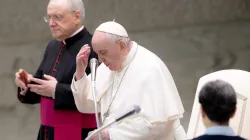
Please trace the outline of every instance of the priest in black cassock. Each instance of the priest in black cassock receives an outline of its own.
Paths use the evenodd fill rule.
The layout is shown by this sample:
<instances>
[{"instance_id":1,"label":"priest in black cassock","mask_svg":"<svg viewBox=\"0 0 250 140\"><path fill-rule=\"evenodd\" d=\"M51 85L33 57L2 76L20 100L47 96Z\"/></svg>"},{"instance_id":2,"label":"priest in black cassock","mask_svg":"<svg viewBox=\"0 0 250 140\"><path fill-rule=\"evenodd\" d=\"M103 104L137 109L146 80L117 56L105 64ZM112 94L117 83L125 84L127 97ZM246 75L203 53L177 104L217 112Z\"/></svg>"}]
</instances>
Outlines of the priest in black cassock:
<instances>
[{"instance_id":1,"label":"priest in black cassock","mask_svg":"<svg viewBox=\"0 0 250 140\"><path fill-rule=\"evenodd\" d=\"M70 86L74 73L76 70L76 56L81 48L86 44L91 44L92 36L82 24L84 17L84 3L80 0L50 0L47 9L47 15L44 20L48 23L52 34L55 39L49 42L37 71L33 76L21 68L16 74L15 82L18 87L18 98L22 103L29 104L33 104L40 103L40 114L41 124L37 140L82 140L87 136L88 132L96 128L95 114L83 114L77 111L76 107ZM96 53L91 49L89 60L92 58L97 58ZM90 74L90 69L88 66L86 73Z\"/></svg>"}]
</instances>

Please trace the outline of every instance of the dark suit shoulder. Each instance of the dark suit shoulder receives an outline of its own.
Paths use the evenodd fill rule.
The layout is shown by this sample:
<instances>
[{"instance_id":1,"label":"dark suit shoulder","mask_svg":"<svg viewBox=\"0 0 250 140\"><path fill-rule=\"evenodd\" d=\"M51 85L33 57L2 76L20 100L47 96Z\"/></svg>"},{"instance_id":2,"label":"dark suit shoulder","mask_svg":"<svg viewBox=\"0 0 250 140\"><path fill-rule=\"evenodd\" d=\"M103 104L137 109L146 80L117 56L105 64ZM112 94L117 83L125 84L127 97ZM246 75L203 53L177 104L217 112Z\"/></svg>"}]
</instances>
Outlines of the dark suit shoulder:
<instances>
[{"instance_id":1,"label":"dark suit shoulder","mask_svg":"<svg viewBox=\"0 0 250 140\"><path fill-rule=\"evenodd\" d=\"M231 136L217 135L204 135L197 137L192 140L247 140L239 136Z\"/></svg>"}]
</instances>

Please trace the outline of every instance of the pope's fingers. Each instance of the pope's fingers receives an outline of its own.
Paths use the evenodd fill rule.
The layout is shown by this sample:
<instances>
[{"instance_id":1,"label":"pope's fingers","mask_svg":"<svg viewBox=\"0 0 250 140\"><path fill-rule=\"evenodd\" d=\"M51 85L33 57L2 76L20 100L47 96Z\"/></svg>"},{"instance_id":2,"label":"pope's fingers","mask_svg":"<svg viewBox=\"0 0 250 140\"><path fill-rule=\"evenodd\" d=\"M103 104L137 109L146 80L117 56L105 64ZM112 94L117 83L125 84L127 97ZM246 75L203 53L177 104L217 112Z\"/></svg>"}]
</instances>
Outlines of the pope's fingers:
<instances>
[{"instance_id":1,"label":"pope's fingers","mask_svg":"<svg viewBox=\"0 0 250 140\"><path fill-rule=\"evenodd\" d=\"M85 52L81 52L76 56L79 57L85 55Z\"/></svg>"},{"instance_id":2,"label":"pope's fingers","mask_svg":"<svg viewBox=\"0 0 250 140\"><path fill-rule=\"evenodd\" d=\"M84 59L83 57L84 63L88 63L88 57L84 57Z\"/></svg>"},{"instance_id":3,"label":"pope's fingers","mask_svg":"<svg viewBox=\"0 0 250 140\"><path fill-rule=\"evenodd\" d=\"M82 48L90 46L88 45L90 44L86 44L82 46Z\"/></svg>"},{"instance_id":4,"label":"pope's fingers","mask_svg":"<svg viewBox=\"0 0 250 140\"><path fill-rule=\"evenodd\" d=\"M82 55L78 57L78 61L81 62L81 61L85 61L86 58L85 55Z\"/></svg>"},{"instance_id":5,"label":"pope's fingers","mask_svg":"<svg viewBox=\"0 0 250 140\"><path fill-rule=\"evenodd\" d=\"M90 53L90 48L87 48L86 52L84 53Z\"/></svg>"},{"instance_id":6,"label":"pope's fingers","mask_svg":"<svg viewBox=\"0 0 250 140\"><path fill-rule=\"evenodd\" d=\"M89 49L90 48L88 44L85 44L85 45L81 47L80 51L84 50L85 49Z\"/></svg>"},{"instance_id":7,"label":"pope's fingers","mask_svg":"<svg viewBox=\"0 0 250 140\"><path fill-rule=\"evenodd\" d=\"M88 47L85 47L81 48L82 49L78 52L87 52L85 51L89 48Z\"/></svg>"},{"instance_id":8,"label":"pope's fingers","mask_svg":"<svg viewBox=\"0 0 250 140\"><path fill-rule=\"evenodd\" d=\"M80 51L84 53L85 53L89 51L90 51L90 47L86 47L82 50Z\"/></svg>"},{"instance_id":9,"label":"pope's fingers","mask_svg":"<svg viewBox=\"0 0 250 140\"><path fill-rule=\"evenodd\" d=\"M89 53L86 54L82 54L77 57L78 61L81 60L79 61L86 60L87 59L88 61Z\"/></svg>"},{"instance_id":10,"label":"pope's fingers","mask_svg":"<svg viewBox=\"0 0 250 140\"><path fill-rule=\"evenodd\" d=\"M88 57L90 53L90 49L85 52L85 56Z\"/></svg>"},{"instance_id":11,"label":"pope's fingers","mask_svg":"<svg viewBox=\"0 0 250 140\"><path fill-rule=\"evenodd\" d=\"M86 56L82 54L79 56L77 57L80 59L82 59Z\"/></svg>"},{"instance_id":12,"label":"pope's fingers","mask_svg":"<svg viewBox=\"0 0 250 140\"><path fill-rule=\"evenodd\" d=\"M86 54L86 52L90 51L90 48L84 48L80 50L78 54L78 56L84 54Z\"/></svg>"}]
</instances>

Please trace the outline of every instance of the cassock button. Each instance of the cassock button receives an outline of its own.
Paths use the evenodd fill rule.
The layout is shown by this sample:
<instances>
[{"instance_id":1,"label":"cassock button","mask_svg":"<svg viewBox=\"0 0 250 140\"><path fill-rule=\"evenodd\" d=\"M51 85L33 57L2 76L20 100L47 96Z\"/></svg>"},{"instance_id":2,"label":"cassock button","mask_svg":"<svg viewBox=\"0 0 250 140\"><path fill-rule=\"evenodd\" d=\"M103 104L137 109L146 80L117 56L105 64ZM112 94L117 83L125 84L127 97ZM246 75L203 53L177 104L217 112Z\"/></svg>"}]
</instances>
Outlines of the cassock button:
<instances>
[{"instance_id":1,"label":"cassock button","mask_svg":"<svg viewBox=\"0 0 250 140\"><path fill-rule=\"evenodd\" d=\"M53 69L53 72L56 72L56 69Z\"/></svg>"},{"instance_id":2,"label":"cassock button","mask_svg":"<svg viewBox=\"0 0 250 140\"><path fill-rule=\"evenodd\" d=\"M56 60L56 63L59 64L59 62L60 61Z\"/></svg>"},{"instance_id":3,"label":"cassock button","mask_svg":"<svg viewBox=\"0 0 250 140\"><path fill-rule=\"evenodd\" d=\"M61 56L62 54L60 51L59 55Z\"/></svg>"}]
</instances>

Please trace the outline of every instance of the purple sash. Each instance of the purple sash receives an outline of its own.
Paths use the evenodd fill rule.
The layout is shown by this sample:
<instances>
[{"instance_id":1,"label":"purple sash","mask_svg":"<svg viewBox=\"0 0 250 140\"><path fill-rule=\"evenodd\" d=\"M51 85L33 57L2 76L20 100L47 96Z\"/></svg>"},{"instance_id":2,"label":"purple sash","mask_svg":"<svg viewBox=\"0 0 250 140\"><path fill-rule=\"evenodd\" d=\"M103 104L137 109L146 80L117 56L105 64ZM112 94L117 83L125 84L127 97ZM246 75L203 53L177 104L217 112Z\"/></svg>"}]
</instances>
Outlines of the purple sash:
<instances>
[{"instance_id":1,"label":"purple sash","mask_svg":"<svg viewBox=\"0 0 250 140\"><path fill-rule=\"evenodd\" d=\"M41 97L41 101L40 103L41 107L41 111L40 115L41 123L42 125L49 126L54 128L54 140L82 140L81 136L82 134L82 128L96 128L96 125L95 114L83 114L75 110L76 111L68 110L54 110L54 100Z\"/></svg>"}]
</instances>

